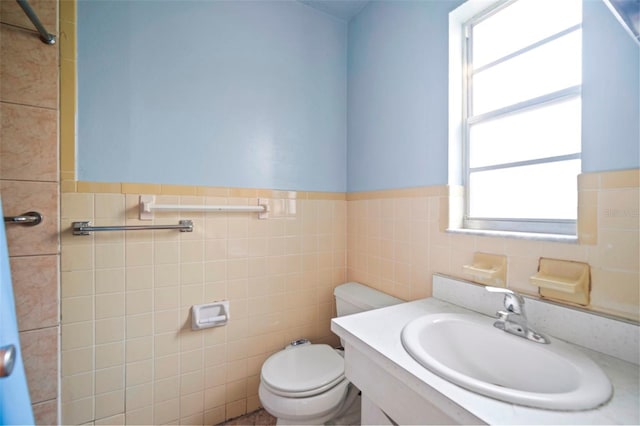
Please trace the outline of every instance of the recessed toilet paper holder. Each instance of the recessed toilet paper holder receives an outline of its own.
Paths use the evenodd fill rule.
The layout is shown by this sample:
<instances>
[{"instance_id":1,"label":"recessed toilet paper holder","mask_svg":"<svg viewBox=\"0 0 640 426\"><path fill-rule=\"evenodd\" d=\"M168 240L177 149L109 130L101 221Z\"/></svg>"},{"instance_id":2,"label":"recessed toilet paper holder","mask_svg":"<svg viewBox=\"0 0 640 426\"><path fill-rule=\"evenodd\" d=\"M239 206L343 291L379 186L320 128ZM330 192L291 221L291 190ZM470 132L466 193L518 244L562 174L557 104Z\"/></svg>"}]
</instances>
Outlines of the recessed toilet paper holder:
<instances>
[{"instance_id":1,"label":"recessed toilet paper holder","mask_svg":"<svg viewBox=\"0 0 640 426\"><path fill-rule=\"evenodd\" d=\"M218 301L212 303L196 305L192 305L192 330L197 330L226 325L230 317L229 310L229 301Z\"/></svg>"}]
</instances>

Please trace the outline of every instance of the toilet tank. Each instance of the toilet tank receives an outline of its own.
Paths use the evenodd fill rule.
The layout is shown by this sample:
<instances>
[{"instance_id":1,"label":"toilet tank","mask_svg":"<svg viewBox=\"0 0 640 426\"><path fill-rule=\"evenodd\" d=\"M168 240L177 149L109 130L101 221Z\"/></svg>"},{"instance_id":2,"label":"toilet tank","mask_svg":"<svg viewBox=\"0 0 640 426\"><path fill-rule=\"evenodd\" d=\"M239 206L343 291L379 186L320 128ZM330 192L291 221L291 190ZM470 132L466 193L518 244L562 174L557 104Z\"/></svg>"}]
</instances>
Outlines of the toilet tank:
<instances>
[{"instance_id":1,"label":"toilet tank","mask_svg":"<svg viewBox=\"0 0 640 426\"><path fill-rule=\"evenodd\" d=\"M334 289L334 294L336 302L336 308L338 317L393 305L406 302L377 290L356 282L349 282L338 286Z\"/></svg>"}]
</instances>

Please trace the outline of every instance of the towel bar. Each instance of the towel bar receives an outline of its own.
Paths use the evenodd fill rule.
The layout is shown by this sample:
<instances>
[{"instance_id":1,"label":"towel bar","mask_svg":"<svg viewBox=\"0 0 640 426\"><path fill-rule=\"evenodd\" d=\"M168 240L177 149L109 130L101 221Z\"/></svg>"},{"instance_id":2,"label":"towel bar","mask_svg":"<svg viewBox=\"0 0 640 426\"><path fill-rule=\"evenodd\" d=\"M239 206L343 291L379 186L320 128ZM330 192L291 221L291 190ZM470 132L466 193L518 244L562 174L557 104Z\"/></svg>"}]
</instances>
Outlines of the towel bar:
<instances>
[{"instance_id":1,"label":"towel bar","mask_svg":"<svg viewBox=\"0 0 640 426\"><path fill-rule=\"evenodd\" d=\"M102 231L121 231L144 230L159 230L176 229L182 232L193 232L193 222L190 220L180 220L178 225L144 225L122 226L91 226L90 221L76 222L72 222L73 235L90 235L91 232Z\"/></svg>"}]
</instances>

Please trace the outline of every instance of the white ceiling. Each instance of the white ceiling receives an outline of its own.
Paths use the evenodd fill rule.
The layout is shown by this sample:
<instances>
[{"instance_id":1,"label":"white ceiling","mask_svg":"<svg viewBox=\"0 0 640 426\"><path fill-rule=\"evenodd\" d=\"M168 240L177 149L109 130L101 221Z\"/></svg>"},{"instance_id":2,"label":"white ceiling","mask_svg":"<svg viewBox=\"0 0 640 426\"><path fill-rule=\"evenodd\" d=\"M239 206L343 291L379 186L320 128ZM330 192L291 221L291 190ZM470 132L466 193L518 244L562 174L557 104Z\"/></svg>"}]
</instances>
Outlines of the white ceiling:
<instances>
[{"instance_id":1,"label":"white ceiling","mask_svg":"<svg viewBox=\"0 0 640 426\"><path fill-rule=\"evenodd\" d=\"M316 9L341 19L348 21L365 7L371 0L298 0L302 3Z\"/></svg>"}]
</instances>

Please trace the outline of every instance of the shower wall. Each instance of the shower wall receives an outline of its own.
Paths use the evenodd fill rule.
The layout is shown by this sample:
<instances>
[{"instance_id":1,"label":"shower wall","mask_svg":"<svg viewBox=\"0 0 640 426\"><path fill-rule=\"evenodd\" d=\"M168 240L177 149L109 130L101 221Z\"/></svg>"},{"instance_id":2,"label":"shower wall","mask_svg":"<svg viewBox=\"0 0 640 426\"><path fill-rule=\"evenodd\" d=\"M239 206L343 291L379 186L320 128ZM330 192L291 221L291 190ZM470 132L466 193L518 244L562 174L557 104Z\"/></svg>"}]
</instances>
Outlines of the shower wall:
<instances>
[{"instance_id":1,"label":"shower wall","mask_svg":"<svg viewBox=\"0 0 640 426\"><path fill-rule=\"evenodd\" d=\"M59 333L58 296L59 273L58 202L59 185L58 176L58 47L43 44L33 26L16 2L2 1L0 7L0 187L5 215L19 215L29 211L37 211L44 215L44 222L32 228L9 224L6 229L22 351L36 424L58 424L58 337ZM57 1L32 1L31 5L48 31L57 34Z\"/></svg>"}]
</instances>

